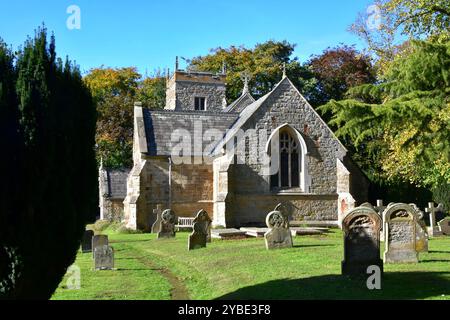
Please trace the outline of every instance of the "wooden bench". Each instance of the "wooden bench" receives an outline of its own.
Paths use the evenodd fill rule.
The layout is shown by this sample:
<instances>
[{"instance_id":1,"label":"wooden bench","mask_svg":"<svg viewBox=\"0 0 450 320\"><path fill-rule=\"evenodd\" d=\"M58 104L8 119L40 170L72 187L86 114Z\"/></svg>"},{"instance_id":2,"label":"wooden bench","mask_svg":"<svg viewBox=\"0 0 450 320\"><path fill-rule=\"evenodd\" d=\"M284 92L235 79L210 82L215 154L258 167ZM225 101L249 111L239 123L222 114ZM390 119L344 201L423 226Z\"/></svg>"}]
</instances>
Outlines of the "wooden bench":
<instances>
[{"instance_id":1,"label":"wooden bench","mask_svg":"<svg viewBox=\"0 0 450 320\"><path fill-rule=\"evenodd\" d=\"M184 229L192 230L194 222L194 218L188 217L178 217L178 222L175 226L178 231L179 231L182 229L186 230Z\"/></svg>"}]
</instances>

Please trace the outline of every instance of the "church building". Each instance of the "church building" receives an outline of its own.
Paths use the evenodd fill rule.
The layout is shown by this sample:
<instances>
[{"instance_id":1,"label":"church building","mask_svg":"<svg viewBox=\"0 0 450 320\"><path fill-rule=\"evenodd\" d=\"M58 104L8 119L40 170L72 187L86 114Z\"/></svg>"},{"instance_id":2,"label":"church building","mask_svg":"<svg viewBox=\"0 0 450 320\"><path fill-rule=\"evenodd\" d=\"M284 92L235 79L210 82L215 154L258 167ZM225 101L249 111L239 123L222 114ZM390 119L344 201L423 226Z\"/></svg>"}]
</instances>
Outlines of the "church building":
<instances>
[{"instance_id":1,"label":"church building","mask_svg":"<svg viewBox=\"0 0 450 320\"><path fill-rule=\"evenodd\" d=\"M226 100L225 73L202 72L176 69L167 81L166 105L164 110L150 110L135 103L134 116L133 167L127 178L123 218L128 228L149 231L156 217L153 211L159 205L173 210L178 217L193 217L201 209L206 210L216 227L265 226L265 216L281 202L292 220L339 221L348 210L367 200L368 180L347 155L347 151L330 129L297 89L285 74L270 92L257 100L253 98L246 81L241 96L229 105Z\"/></svg>"}]
</instances>

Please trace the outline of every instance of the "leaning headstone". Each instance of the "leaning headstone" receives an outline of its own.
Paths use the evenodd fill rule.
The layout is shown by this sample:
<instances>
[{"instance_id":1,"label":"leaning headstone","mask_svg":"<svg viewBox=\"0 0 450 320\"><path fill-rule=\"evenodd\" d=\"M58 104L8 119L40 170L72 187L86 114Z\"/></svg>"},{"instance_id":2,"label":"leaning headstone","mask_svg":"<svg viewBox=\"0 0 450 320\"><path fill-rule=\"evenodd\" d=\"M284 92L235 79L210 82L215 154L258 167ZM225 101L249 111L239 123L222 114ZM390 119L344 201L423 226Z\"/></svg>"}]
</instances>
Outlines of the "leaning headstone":
<instances>
[{"instance_id":1,"label":"leaning headstone","mask_svg":"<svg viewBox=\"0 0 450 320\"><path fill-rule=\"evenodd\" d=\"M157 236L158 239L163 238L171 238L175 237L175 229L176 217L174 213L171 209L166 209L161 215L160 229Z\"/></svg>"},{"instance_id":2,"label":"leaning headstone","mask_svg":"<svg viewBox=\"0 0 450 320\"><path fill-rule=\"evenodd\" d=\"M93 255L94 257L95 249L96 248L100 246L109 245L108 236L106 235L94 235L92 239L92 249Z\"/></svg>"},{"instance_id":3,"label":"leaning headstone","mask_svg":"<svg viewBox=\"0 0 450 320\"><path fill-rule=\"evenodd\" d=\"M87 253L92 251L92 239L94 235L94 232L91 230L86 230L84 233L82 240L81 247L82 253Z\"/></svg>"},{"instance_id":4,"label":"leaning headstone","mask_svg":"<svg viewBox=\"0 0 450 320\"><path fill-rule=\"evenodd\" d=\"M162 210L162 206L159 204L158 204L156 209L153 210L153 213L156 217L155 221L152 226L151 231L151 233L159 233L160 229L161 219Z\"/></svg>"},{"instance_id":5,"label":"leaning headstone","mask_svg":"<svg viewBox=\"0 0 450 320\"><path fill-rule=\"evenodd\" d=\"M343 222L344 240L344 259L342 262L342 274L352 276L367 276L367 270L369 266L375 265L379 267L382 272L383 268L383 262L380 258L380 233L382 222L380 215L374 209L367 207L357 207L349 212L344 218Z\"/></svg>"},{"instance_id":6,"label":"leaning headstone","mask_svg":"<svg viewBox=\"0 0 450 320\"><path fill-rule=\"evenodd\" d=\"M207 239L207 234L203 225L199 222L195 222L193 226L193 230L192 234L189 235L188 242L188 250L192 250L206 247Z\"/></svg>"},{"instance_id":7,"label":"leaning headstone","mask_svg":"<svg viewBox=\"0 0 450 320\"><path fill-rule=\"evenodd\" d=\"M424 217L424 212L420 210L418 206L416 204L412 203L410 204L415 211L417 216L416 237L416 251L420 253L421 252L428 252L428 242L429 238L426 225L423 219Z\"/></svg>"},{"instance_id":8,"label":"leaning headstone","mask_svg":"<svg viewBox=\"0 0 450 320\"><path fill-rule=\"evenodd\" d=\"M381 219L383 218L383 212L386 208L386 207L383 202L383 200L377 200L377 205L374 207L373 207L376 212L380 215ZM383 222L382 225L380 233L380 241L384 242L384 237L383 226Z\"/></svg>"},{"instance_id":9,"label":"leaning headstone","mask_svg":"<svg viewBox=\"0 0 450 320\"><path fill-rule=\"evenodd\" d=\"M97 270L112 270L114 267L114 252L113 248L107 245L103 245L95 247L94 252L94 269Z\"/></svg>"},{"instance_id":10,"label":"leaning headstone","mask_svg":"<svg viewBox=\"0 0 450 320\"><path fill-rule=\"evenodd\" d=\"M211 227L212 221L208 214L205 210L203 210L203 209L199 211L193 221L194 225L196 223L200 223L202 228L203 228L205 233L206 233L207 237L206 241L209 243L211 242Z\"/></svg>"},{"instance_id":11,"label":"leaning headstone","mask_svg":"<svg viewBox=\"0 0 450 320\"><path fill-rule=\"evenodd\" d=\"M269 213L266 218L266 223L269 230L264 234L267 249L289 248L293 246L292 235L289 226L289 222L287 217L280 211L281 207L280 203L275 209L275 210Z\"/></svg>"},{"instance_id":12,"label":"leaning headstone","mask_svg":"<svg viewBox=\"0 0 450 320\"><path fill-rule=\"evenodd\" d=\"M428 229L428 233L430 237L433 237L442 236L442 233L437 225L436 220L436 212L438 212L441 210L442 204L439 204L438 207L434 207L434 202L429 202L428 204L428 208L425 209L426 212L429 213L430 226Z\"/></svg>"},{"instance_id":13,"label":"leaning headstone","mask_svg":"<svg viewBox=\"0 0 450 320\"><path fill-rule=\"evenodd\" d=\"M438 223L440 231L445 235L450 235L450 217L448 217L443 219Z\"/></svg>"},{"instance_id":14,"label":"leaning headstone","mask_svg":"<svg viewBox=\"0 0 450 320\"><path fill-rule=\"evenodd\" d=\"M385 245L384 260L385 263L418 263L418 253L416 250L416 237L418 222L418 218L415 210L411 205L400 203L395 203L389 205L384 212L383 217L384 228L386 247Z\"/></svg>"}]
</instances>

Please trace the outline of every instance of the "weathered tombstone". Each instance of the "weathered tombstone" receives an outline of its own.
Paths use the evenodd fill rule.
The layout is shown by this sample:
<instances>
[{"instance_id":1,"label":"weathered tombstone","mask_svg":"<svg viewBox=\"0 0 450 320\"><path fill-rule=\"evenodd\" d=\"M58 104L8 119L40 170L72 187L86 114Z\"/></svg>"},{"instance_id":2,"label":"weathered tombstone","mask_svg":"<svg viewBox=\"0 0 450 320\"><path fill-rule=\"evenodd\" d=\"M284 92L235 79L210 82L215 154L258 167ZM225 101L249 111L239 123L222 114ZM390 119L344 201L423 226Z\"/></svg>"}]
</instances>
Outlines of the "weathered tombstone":
<instances>
[{"instance_id":1,"label":"weathered tombstone","mask_svg":"<svg viewBox=\"0 0 450 320\"><path fill-rule=\"evenodd\" d=\"M113 248L107 245L103 245L95 247L94 252L94 269L97 270L112 270L114 267L114 252Z\"/></svg>"},{"instance_id":2,"label":"weathered tombstone","mask_svg":"<svg viewBox=\"0 0 450 320\"><path fill-rule=\"evenodd\" d=\"M384 263L418 263L418 253L416 250L416 237L418 222L418 218L415 210L411 205L400 203L389 204L384 213L383 221L386 246L384 254Z\"/></svg>"},{"instance_id":3,"label":"weathered tombstone","mask_svg":"<svg viewBox=\"0 0 450 320\"><path fill-rule=\"evenodd\" d=\"M157 216L156 217L155 221L152 226L151 231L151 233L159 233L160 229L161 219L162 209L162 205L158 204L156 209L153 210L153 214Z\"/></svg>"},{"instance_id":4,"label":"weathered tombstone","mask_svg":"<svg viewBox=\"0 0 450 320\"><path fill-rule=\"evenodd\" d=\"M383 219L383 212L386 208L386 207L383 202L383 200L377 200L377 205L374 207L373 207L376 212L380 215L381 219ZM380 241L384 241L383 222L382 225L380 233Z\"/></svg>"},{"instance_id":5,"label":"weathered tombstone","mask_svg":"<svg viewBox=\"0 0 450 320\"><path fill-rule=\"evenodd\" d=\"M161 215L160 229L157 236L158 239L163 238L171 238L175 237L176 232L175 231L176 216L175 215L171 209L166 209Z\"/></svg>"},{"instance_id":6,"label":"weathered tombstone","mask_svg":"<svg viewBox=\"0 0 450 320\"><path fill-rule=\"evenodd\" d=\"M207 237L203 224L199 222L195 222L193 226L193 230L192 234L189 235L188 242L188 250L192 250L206 247Z\"/></svg>"},{"instance_id":7,"label":"weathered tombstone","mask_svg":"<svg viewBox=\"0 0 450 320\"><path fill-rule=\"evenodd\" d=\"M445 235L450 235L450 217L449 217L442 219L438 224L441 232Z\"/></svg>"},{"instance_id":8,"label":"weathered tombstone","mask_svg":"<svg viewBox=\"0 0 450 320\"><path fill-rule=\"evenodd\" d=\"M434 237L441 236L442 234L439 229L436 223L436 212L438 212L441 210L442 204L439 204L438 207L434 207L434 202L429 202L428 204L428 208L424 209L428 214L429 212L430 226L428 229L428 233L430 237Z\"/></svg>"},{"instance_id":9,"label":"weathered tombstone","mask_svg":"<svg viewBox=\"0 0 450 320\"><path fill-rule=\"evenodd\" d=\"M293 246L292 235L289 226L289 222L287 217L280 211L281 207L280 203L274 210L267 215L266 219L266 223L269 230L264 234L267 249L289 248Z\"/></svg>"},{"instance_id":10,"label":"weathered tombstone","mask_svg":"<svg viewBox=\"0 0 450 320\"><path fill-rule=\"evenodd\" d=\"M195 225L195 223L200 223L201 225L204 229L207 236L206 242L207 241L209 244L211 241L211 227L212 221L208 214L205 210L204 211L203 209L199 211L193 221Z\"/></svg>"},{"instance_id":11,"label":"weathered tombstone","mask_svg":"<svg viewBox=\"0 0 450 320\"><path fill-rule=\"evenodd\" d=\"M342 274L352 276L367 276L367 270L369 266L375 265L379 267L382 272L383 268L383 262L380 258L380 233L382 222L380 215L374 209L367 207L357 207L349 212L344 218L343 222L344 240L344 259L342 262Z\"/></svg>"},{"instance_id":12,"label":"weathered tombstone","mask_svg":"<svg viewBox=\"0 0 450 320\"><path fill-rule=\"evenodd\" d=\"M82 253L87 253L92 251L92 239L94 235L94 232L91 230L86 230L84 233L82 240L81 247Z\"/></svg>"},{"instance_id":13,"label":"weathered tombstone","mask_svg":"<svg viewBox=\"0 0 450 320\"><path fill-rule=\"evenodd\" d=\"M106 235L94 235L92 239L92 247L93 257L95 253L95 248L100 246L109 245L108 236Z\"/></svg>"},{"instance_id":14,"label":"weathered tombstone","mask_svg":"<svg viewBox=\"0 0 450 320\"><path fill-rule=\"evenodd\" d=\"M416 212L418 221L417 220L416 233L416 251L419 252L428 252L428 237L427 228L425 223L423 220L424 214L418 207L418 206L412 203L413 204L410 204Z\"/></svg>"}]
</instances>

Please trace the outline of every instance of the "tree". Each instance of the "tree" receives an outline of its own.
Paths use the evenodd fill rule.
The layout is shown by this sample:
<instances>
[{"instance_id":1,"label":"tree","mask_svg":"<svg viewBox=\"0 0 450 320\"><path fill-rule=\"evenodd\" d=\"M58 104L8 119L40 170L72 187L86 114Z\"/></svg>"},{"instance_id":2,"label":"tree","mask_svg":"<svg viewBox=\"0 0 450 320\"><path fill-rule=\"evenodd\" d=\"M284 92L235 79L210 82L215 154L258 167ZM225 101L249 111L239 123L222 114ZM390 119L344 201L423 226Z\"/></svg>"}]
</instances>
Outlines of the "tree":
<instances>
[{"instance_id":1,"label":"tree","mask_svg":"<svg viewBox=\"0 0 450 320\"><path fill-rule=\"evenodd\" d=\"M346 141L350 141L356 148L356 152L367 155L367 150L374 150L368 160L373 160L380 163L381 178L386 178L391 181L404 181L429 188L435 188L450 183L450 42L440 44L428 41L411 41L411 54L397 57L386 72L386 82L365 85L349 89L349 99L340 101L332 101L319 109L323 111L331 112L333 116L331 123L339 128L336 133Z\"/></svg>"},{"instance_id":2,"label":"tree","mask_svg":"<svg viewBox=\"0 0 450 320\"><path fill-rule=\"evenodd\" d=\"M2 145L11 144L8 157L2 157L2 165L8 172L8 189L2 195L1 203L6 204L0 215L0 296L8 298L24 298L45 299L50 297L62 279L67 269L74 261L86 224L94 220L97 210L97 171L95 159L95 107L88 89L84 85L78 68L68 61L64 62L56 57L54 36L48 44L46 28L39 28L34 37L27 40L23 48L17 55L15 65L11 64L12 56L3 45L0 49L0 68L7 71L0 74L1 83L0 101L8 100L8 104L0 103L0 113L9 115L3 120L14 142L7 142L8 136L1 136Z\"/></svg>"},{"instance_id":3,"label":"tree","mask_svg":"<svg viewBox=\"0 0 450 320\"><path fill-rule=\"evenodd\" d=\"M229 103L235 100L241 95L243 87L243 78L246 73L250 77L249 86L255 98L259 98L267 93L281 80L283 69L283 64L286 64L286 73L300 91L304 94L306 98L312 100L316 81L308 68L301 65L297 58L291 58L295 48L295 44L291 44L286 41L279 42L273 41L268 41L261 44L257 44L254 49L249 49L242 46L240 47L232 46L228 48L220 48L213 49L209 55L196 57L189 62L188 68L203 71L213 71L220 72L225 64L227 72L226 83L227 81L227 91L226 95Z\"/></svg>"},{"instance_id":4,"label":"tree","mask_svg":"<svg viewBox=\"0 0 450 320\"><path fill-rule=\"evenodd\" d=\"M141 80L142 76L138 72L135 67L131 67L115 69L102 67L93 69L84 77L84 81L91 91L97 106L98 115L96 136L97 148L97 159L99 163L101 157L105 166L111 168L130 167L132 163L133 112L134 101L142 101L144 106L154 108L163 108L165 101L165 79L159 73L154 77Z\"/></svg>"},{"instance_id":5,"label":"tree","mask_svg":"<svg viewBox=\"0 0 450 320\"><path fill-rule=\"evenodd\" d=\"M353 87L368 83L374 83L376 79L376 71L372 65L370 57L357 51L353 46L343 45L339 47L326 49L321 55L313 56L308 63L314 76L318 80L317 89L317 99L322 105L332 99L341 100L349 89Z\"/></svg>"},{"instance_id":6,"label":"tree","mask_svg":"<svg viewBox=\"0 0 450 320\"><path fill-rule=\"evenodd\" d=\"M434 1L422 0L410 1L412 0L377 0L373 9L360 14L349 30L357 35L366 42L370 51L376 55L379 74L383 75L389 65L397 55L402 53L404 49L409 47L402 44L407 40L428 38L430 40L439 42L448 40L450 36L450 3L446 0L438 0Z\"/></svg>"}]
</instances>

